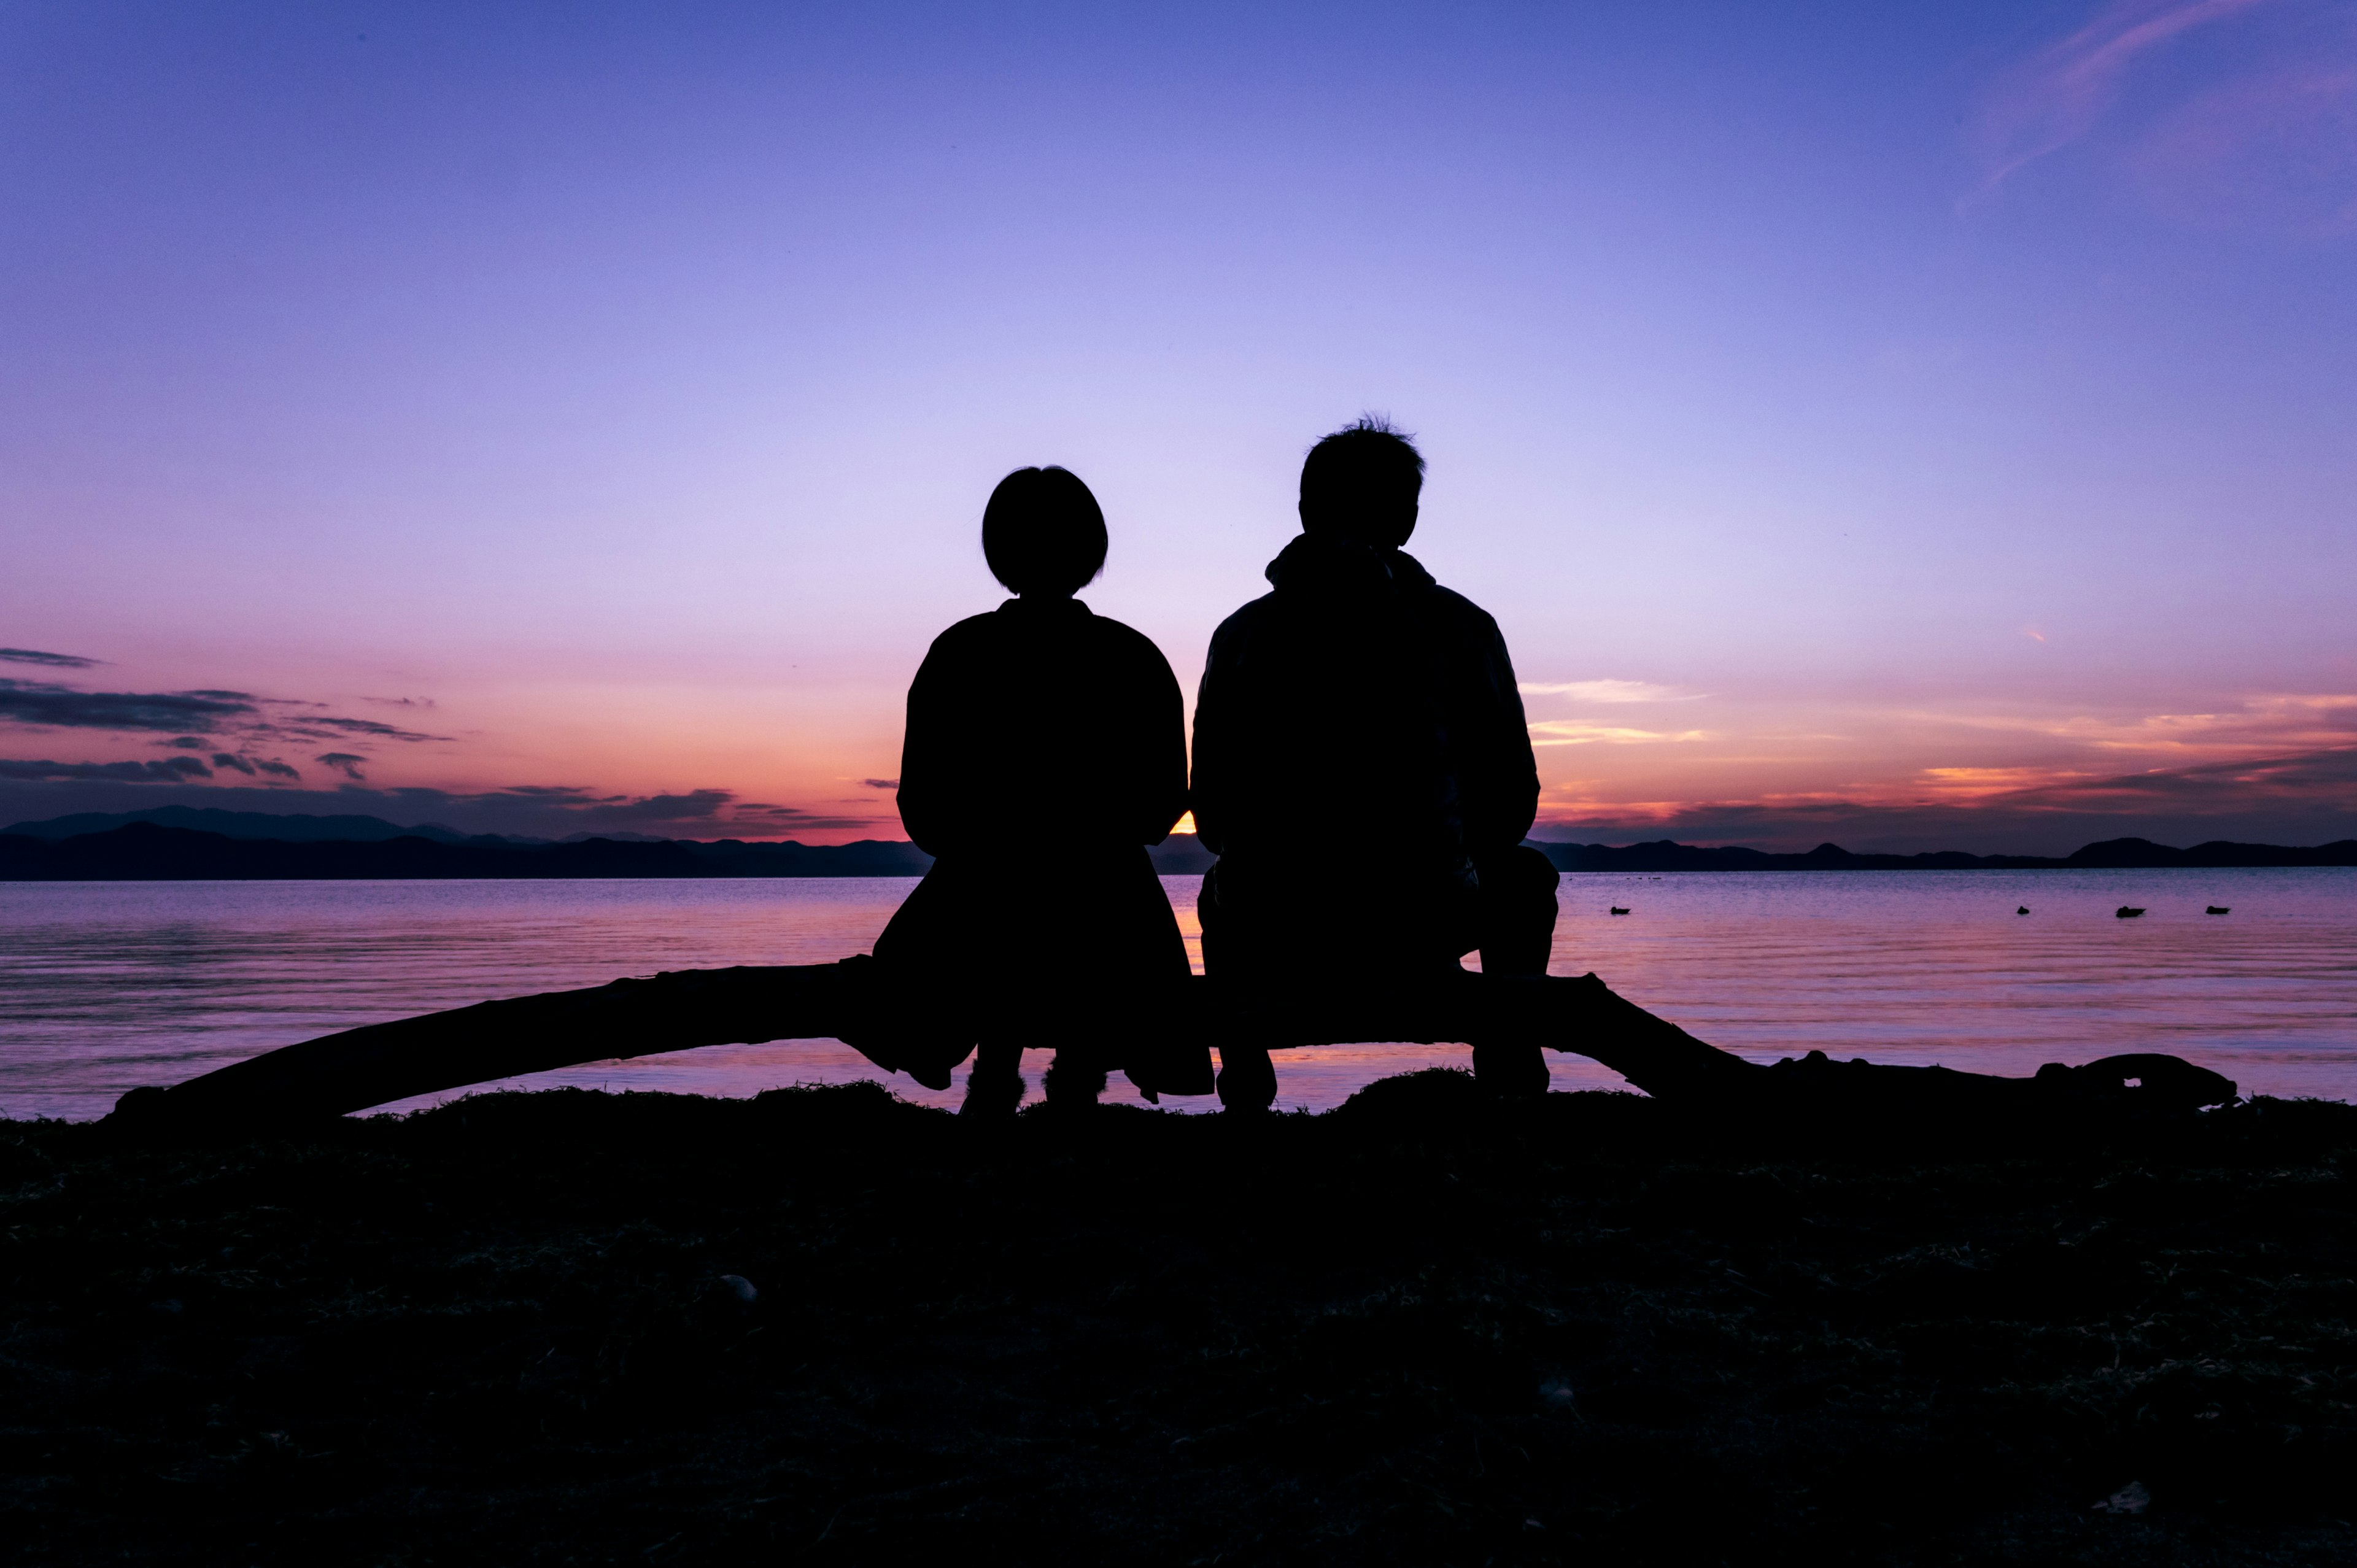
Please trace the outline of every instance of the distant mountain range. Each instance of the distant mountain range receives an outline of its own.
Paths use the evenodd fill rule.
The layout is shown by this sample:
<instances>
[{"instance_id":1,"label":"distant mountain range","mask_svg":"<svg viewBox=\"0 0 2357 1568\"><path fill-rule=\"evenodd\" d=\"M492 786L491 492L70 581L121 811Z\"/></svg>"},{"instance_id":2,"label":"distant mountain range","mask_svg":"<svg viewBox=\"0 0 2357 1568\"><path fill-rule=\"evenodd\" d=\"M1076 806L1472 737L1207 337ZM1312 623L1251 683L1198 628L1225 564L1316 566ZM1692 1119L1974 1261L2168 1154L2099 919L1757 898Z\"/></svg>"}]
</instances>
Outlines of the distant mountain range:
<instances>
[{"instance_id":1,"label":"distant mountain range","mask_svg":"<svg viewBox=\"0 0 2357 1568\"><path fill-rule=\"evenodd\" d=\"M2346 840L2311 849L2213 841L2181 850L2136 837L2088 844L2066 857L1975 854L1951 851L1903 855L1852 853L1828 843L1804 854L1772 854L1744 848L1687 846L1669 840L1620 846L1531 841L1560 871L1653 873L1678 871L2034 869L2123 869L2327 866L2357 866L2357 840Z\"/></svg>"},{"instance_id":2,"label":"distant mountain range","mask_svg":"<svg viewBox=\"0 0 2357 1568\"><path fill-rule=\"evenodd\" d=\"M172 806L132 813L91 813L16 824L0 832L0 880L233 880L490 878L912 876L928 870L932 858L906 841L866 840L834 846L780 842L663 840L639 835L576 835L563 842L466 833L431 823L407 829L371 816L278 816ZM1655 874L1674 871L2043 869L2357 865L2357 839L2309 849L2212 842L2184 850L2132 838L2096 843L2061 858L1944 852L1912 855L1856 854L1828 843L1805 854L1779 854L1741 848L1688 846L1670 841L1620 846L1532 841L1561 871ZM1148 854L1163 875L1200 874L1215 859L1191 835L1175 835Z\"/></svg>"},{"instance_id":3,"label":"distant mountain range","mask_svg":"<svg viewBox=\"0 0 2357 1568\"><path fill-rule=\"evenodd\" d=\"M906 842L871 841L832 846L724 841L709 843L681 841L626 842L599 838L572 843L513 843L483 836L454 843L411 833L382 838L296 841L241 837L139 822L101 832L54 839L16 832L0 834L0 880L223 880L805 876L902 876L922 875L931 858Z\"/></svg>"},{"instance_id":4,"label":"distant mountain range","mask_svg":"<svg viewBox=\"0 0 2357 1568\"><path fill-rule=\"evenodd\" d=\"M0 880L205 880L805 876L908 876L923 875L933 858L906 841L866 840L835 846L775 842L666 840L633 833L573 835L562 842L492 834L468 835L435 823L406 828L373 816L277 815L171 806L128 813L87 813L15 824L0 832ZM1200 873L1214 859L1189 835L1176 835L1148 853L1163 874Z\"/></svg>"}]
</instances>

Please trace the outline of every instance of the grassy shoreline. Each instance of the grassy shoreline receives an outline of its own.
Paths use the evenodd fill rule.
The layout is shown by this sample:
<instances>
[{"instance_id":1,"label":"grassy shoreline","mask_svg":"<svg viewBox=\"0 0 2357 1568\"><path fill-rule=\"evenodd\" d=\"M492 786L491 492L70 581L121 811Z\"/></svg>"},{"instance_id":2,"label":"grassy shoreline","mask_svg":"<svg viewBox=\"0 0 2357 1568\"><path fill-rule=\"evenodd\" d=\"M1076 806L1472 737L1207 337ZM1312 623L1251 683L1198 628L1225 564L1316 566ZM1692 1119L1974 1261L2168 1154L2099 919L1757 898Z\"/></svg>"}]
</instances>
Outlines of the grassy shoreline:
<instances>
[{"instance_id":1,"label":"grassy shoreline","mask_svg":"<svg viewBox=\"0 0 2357 1568\"><path fill-rule=\"evenodd\" d=\"M1046 1561L1369 1563L1730 1562L2301 1563L2356 1557L2357 1106L2263 1101L2181 1122L1975 1143L1702 1124L1638 1097L1586 1093L1499 1109L1438 1071L1384 1080L1335 1112L1243 1122L1118 1109L977 1128L865 1086L779 1091L750 1101L571 1090L485 1096L405 1119L345 1121L281 1137L142 1145L93 1124L0 1122L0 1323L5 1323L9 1532L34 1561L673 1563L760 1553L855 1562L996 1550ZM2133 1481L2153 1499L2134 1518L2090 1509Z\"/></svg>"}]
</instances>

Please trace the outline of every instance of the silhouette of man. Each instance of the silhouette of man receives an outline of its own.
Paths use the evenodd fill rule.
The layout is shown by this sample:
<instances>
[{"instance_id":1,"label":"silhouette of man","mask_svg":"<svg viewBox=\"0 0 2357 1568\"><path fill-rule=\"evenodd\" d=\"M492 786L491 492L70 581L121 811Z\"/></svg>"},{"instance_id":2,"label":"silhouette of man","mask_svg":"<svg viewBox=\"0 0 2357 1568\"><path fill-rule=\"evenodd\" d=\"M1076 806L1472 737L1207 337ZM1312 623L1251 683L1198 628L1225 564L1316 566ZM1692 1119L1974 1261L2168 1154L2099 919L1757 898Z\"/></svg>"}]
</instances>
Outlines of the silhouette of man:
<instances>
[{"instance_id":1,"label":"silhouette of man","mask_svg":"<svg viewBox=\"0 0 2357 1568\"><path fill-rule=\"evenodd\" d=\"M1289 977L1356 978L1384 987L1449 970L1477 947L1486 972L1544 973L1551 948L1558 875L1541 853L1521 845L1534 819L1539 785L1514 674L1497 623L1470 601L1443 587L1402 549L1416 525L1425 461L1407 437L1380 419L1365 418L1317 442L1301 469L1298 511L1303 530L1265 570L1274 591L1242 607L1214 632L1195 715L1191 803L1202 844L1222 856L1206 879L1200 905L1207 972L1250 985L1282 985ZM1516 1097L1545 1093L1548 1073L1537 1046L1473 1041L1476 1077L1495 1092ZM1265 1109L1276 1087L1265 1047L1223 1043L1219 1094L1231 1110Z\"/></svg>"}]
</instances>

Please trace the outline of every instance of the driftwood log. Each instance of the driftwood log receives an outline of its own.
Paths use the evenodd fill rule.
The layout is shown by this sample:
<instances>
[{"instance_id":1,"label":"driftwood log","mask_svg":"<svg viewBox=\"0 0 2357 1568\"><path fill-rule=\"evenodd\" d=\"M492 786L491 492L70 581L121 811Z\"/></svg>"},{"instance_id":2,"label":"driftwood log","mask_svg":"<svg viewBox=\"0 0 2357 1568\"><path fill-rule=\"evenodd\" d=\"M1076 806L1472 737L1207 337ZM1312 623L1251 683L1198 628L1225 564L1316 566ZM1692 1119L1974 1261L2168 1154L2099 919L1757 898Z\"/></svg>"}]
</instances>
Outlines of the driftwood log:
<instances>
[{"instance_id":1,"label":"driftwood log","mask_svg":"<svg viewBox=\"0 0 2357 1568\"><path fill-rule=\"evenodd\" d=\"M947 1083L946 1068L909 1058L900 1041L941 1032L945 1017L968 1035L988 1028L1053 1045L1056 1036L1165 1030L1188 1040L1249 1040L1273 1049L1361 1041L1427 1043L1519 1039L1598 1060L1656 1099L1738 1111L1798 1106L1965 1116L2126 1096L2146 1106L2184 1109L2232 1101L2233 1082L2170 1056L2112 1057L2074 1069L2050 1063L2033 1079L1829 1060L1821 1053L1764 1068L1713 1047L1615 993L1595 977L1460 976L1394 991L1308 983L1283 991L1243 992L1203 977L1107 1013L1101 999L1057 1016L974 1017L974 1008L911 993L865 956L833 964L673 972L589 989L509 999L341 1032L270 1052L166 1089L140 1088L122 1097L111 1120L119 1124L263 1124L348 1113L408 1098L578 1064L724 1045L808 1038L843 1038L887 1070L909 1070L938 1087Z\"/></svg>"}]
</instances>

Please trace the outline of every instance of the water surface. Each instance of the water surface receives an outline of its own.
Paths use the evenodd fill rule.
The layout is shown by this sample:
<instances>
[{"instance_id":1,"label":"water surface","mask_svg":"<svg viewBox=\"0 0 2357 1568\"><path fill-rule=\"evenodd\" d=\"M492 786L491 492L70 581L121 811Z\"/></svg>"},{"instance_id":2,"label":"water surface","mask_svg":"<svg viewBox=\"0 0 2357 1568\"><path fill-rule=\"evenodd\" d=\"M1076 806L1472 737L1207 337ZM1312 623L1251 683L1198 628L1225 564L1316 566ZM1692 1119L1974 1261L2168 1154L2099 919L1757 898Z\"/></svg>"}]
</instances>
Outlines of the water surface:
<instances>
[{"instance_id":1,"label":"water surface","mask_svg":"<svg viewBox=\"0 0 2357 1568\"><path fill-rule=\"evenodd\" d=\"M2248 1091L2357 1099L2357 869L2190 871L1593 874L1565 877L1555 972L1597 972L1623 993L1717 1045L1762 1061L1805 1050L2013 1073L2125 1051L2169 1050L2224 1071ZM503 996L579 987L665 969L825 961L866 950L914 879L0 884L0 1115L95 1117L131 1086L167 1082L333 1030ZM883 1076L839 1043L809 1041L725 1047L576 1068L516 1081L744 1095L779 1085ZM1280 1055L1280 1105L1323 1109L1385 1073L1464 1062L1463 1047L1372 1045L1299 1050ZM1552 1058L1557 1088L1618 1086L1618 1076L1576 1058ZM1193 951L1198 877L1164 878ZM989 931L1009 962L1053 961L1013 931ZM951 1104L963 1088L943 1094L890 1078L909 1099ZM2147 908L2141 919L2115 918L2121 904ZM1135 1098L1117 1077L1110 1099ZM1035 1089L1044 1058L1026 1061Z\"/></svg>"}]
</instances>

